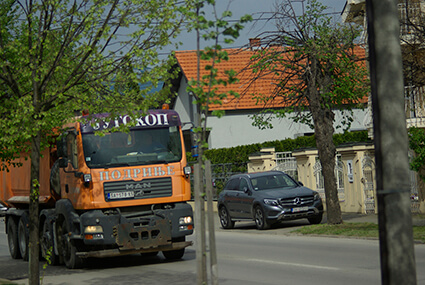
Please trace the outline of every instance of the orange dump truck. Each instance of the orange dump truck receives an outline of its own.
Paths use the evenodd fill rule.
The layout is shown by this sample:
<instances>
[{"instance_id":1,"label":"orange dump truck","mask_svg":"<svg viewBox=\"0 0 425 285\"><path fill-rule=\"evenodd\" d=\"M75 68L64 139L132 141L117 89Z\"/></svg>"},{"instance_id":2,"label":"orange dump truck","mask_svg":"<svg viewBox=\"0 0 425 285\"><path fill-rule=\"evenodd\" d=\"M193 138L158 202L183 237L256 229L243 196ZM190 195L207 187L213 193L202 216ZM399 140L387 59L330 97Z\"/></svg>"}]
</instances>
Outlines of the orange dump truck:
<instances>
[{"instance_id":1,"label":"orange dump truck","mask_svg":"<svg viewBox=\"0 0 425 285\"><path fill-rule=\"evenodd\" d=\"M52 263L64 263L69 268L80 268L87 257L108 257L136 253L157 254L160 250L167 259L180 259L184 254L185 248L192 244L184 238L193 233L193 214L191 206L187 202L191 196L189 177L191 168L187 165L179 115L173 110L152 110L139 118L129 132L105 132L104 136L94 135L97 130L108 130L130 122L130 116L124 116L112 120L106 115L97 115L97 122L77 122L66 125L63 133L57 138L57 147L45 150L40 162L40 210L39 214L40 244L42 256L49 256ZM0 172L0 201L8 207L5 223L11 257L28 260L28 235L30 176L30 161L23 157L18 160L23 166Z\"/></svg>"}]
</instances>

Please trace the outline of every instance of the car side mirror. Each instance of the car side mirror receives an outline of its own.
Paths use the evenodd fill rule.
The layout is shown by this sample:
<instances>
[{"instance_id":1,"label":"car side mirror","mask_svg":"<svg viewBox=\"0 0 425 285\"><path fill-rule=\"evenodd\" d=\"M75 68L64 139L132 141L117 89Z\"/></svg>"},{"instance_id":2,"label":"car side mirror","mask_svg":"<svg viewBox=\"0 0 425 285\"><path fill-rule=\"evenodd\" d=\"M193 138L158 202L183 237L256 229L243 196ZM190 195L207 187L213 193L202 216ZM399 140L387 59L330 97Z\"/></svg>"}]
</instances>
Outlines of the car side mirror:
<instances>
[{"instance_id":1,"label":"car side mirror","mask_svg":"<svg viewBox=\"0 0 425 285\"><path fill-rule=\"evenodd\" d=\"M299 183L302 187L303 186L305 185L300 181L298 181L298 185Z\"/></svg>"},{"instance_id":2,"label":"car side mirror","mask_svg":"<svg viewBox=\"0 0 425 285\"><path fill-rule=\"evenodd\" d=\"M245 186L243 189L243 192L247 194L250 194L250 192L249 188Z\"/></svg>"}]
</instances>

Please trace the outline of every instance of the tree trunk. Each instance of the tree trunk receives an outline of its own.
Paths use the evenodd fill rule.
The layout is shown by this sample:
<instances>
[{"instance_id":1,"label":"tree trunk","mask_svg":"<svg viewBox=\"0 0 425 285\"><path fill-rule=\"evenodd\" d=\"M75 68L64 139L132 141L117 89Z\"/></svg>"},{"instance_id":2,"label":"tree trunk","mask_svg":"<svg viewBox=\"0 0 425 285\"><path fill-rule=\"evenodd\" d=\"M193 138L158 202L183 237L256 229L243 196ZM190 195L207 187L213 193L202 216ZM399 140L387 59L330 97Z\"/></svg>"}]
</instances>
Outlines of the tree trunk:
<instances>
[{"instance_id":1,"label":"tree trunk","mask_svg":"<svg viewBox=\"0 0 425 285\"><path fill-rule=\"evenodd\" d=\"M333 129L334 114L332 110L326 107L326 105L316 84L319 75L317 74L316 61L313 59L311 63L311 71L307 74L308 90L308 98L309 108L313 119L319 159L322 167L322 174L324 179L324 183L326 203L327 220L328 224L340 224L343 222L341 212L338 196L338 192L335 174L335 164L336 148L333 139L334 127Z\"/></svg>"},{"instance_id":2,"label":"tree trunk","mask_svg":"<svg viewBox=\"0 0 425 285\"><path fill-rule=\"evenodd\" d=\"M333 121L329 117L332 112L331 110L320 110L323 112L316 112L324 115L320 116L317 116L314 120L316 140L320 162L322 167L322 172L324 180L324 184L326 201L327 220L328 224L339 224L343 222L341 212L338 195L338 192L335 174L335 162L336 148L333 142Z\"/></svg>"},{"instance_id":3,"label":"tree trunk","mask_svg":"<svg viewBox=\"0 0 425 285\"><path fill-rule=\"evenodd\" d=\"M32 140L31 149L31 181L30 193L29 216L29 243L28 247L29 251L29 284L39 284L39 215L39 180L40 152L40 135L36 135Z\"/></svg>"}]
</instances>

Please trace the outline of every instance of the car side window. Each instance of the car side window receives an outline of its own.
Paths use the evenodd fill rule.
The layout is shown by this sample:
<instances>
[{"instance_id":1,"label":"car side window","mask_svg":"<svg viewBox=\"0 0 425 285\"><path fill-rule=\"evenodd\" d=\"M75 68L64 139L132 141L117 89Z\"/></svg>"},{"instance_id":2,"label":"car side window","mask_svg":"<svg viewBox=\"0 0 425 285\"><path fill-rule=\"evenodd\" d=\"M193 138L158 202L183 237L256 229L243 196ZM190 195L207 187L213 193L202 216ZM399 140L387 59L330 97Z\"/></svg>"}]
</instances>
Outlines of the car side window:
<instances>
[{"instance_id":1,"label":"car side window","mask_svg":"<svg viewBox=\"0 0 425 285\"><path fill-rule=\"evenodd\" d=\"M235 179L231 179L227 184L225 188L227 190L238 190L239 182L239 178L233 178Z\"/></svg>"},{"instance_id":2,"label":"car side window","mask_svg":"<svg viewBox=\"0 0 425 285\"><path fill-rule=\"evenodd\" d=\"M246 191L244 190L249 189L248 185L248 181L244 178L241 178L240 180L239 187L239 191Z\"/></svg>"}]
</instances>

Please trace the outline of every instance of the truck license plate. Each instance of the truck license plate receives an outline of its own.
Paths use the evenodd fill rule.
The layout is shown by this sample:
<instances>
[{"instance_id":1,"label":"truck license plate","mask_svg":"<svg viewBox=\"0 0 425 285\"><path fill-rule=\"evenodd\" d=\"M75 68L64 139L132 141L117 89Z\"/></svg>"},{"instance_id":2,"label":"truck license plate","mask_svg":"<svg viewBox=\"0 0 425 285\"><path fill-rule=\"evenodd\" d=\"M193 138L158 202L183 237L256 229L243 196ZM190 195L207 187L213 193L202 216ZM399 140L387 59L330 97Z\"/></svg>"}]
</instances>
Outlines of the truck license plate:
<instances>
[{"instance_id":1,"label":"truck license plate","mask_svg":"<svg viewBox=\"0 0 425 285\"><path fill-rule=\"evenodd\" d=\"M300 212L308 211L308 206L304 207L302 207L292 208L292 211L293 213Z\"/></svg>"},{"instance_id":2,"label":"truck license plate","mask_svg":"<svg viewBox=\"0 0 425 285\"><path fill-rule=\"evenodd\" d=\"M134 191L125 191L121 192L114 192L108 193L108 199L117 199L130 198L134 198Z\"/></svg>"}]
</instances>

